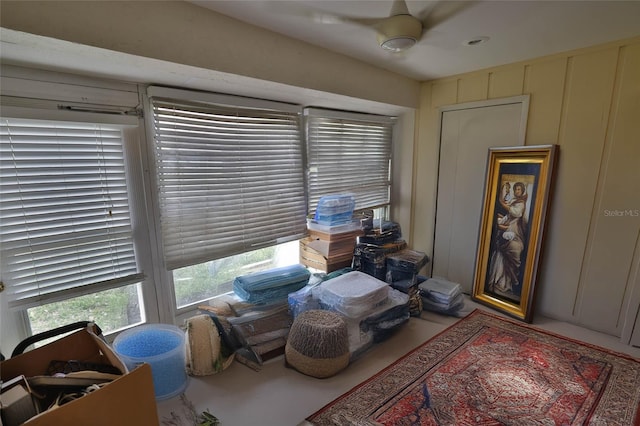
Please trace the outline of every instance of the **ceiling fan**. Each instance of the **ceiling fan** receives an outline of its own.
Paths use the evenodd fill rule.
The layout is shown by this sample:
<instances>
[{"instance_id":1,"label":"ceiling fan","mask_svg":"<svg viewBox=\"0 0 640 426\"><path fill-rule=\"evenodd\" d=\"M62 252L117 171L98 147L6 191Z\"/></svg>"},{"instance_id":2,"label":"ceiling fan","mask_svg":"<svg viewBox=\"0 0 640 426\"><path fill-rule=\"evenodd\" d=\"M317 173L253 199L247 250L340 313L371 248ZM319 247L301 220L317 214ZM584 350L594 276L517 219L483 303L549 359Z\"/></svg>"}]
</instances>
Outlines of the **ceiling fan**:
<instances>
[{"instance_id":1,"label":"ceiling fan","mask_svg":"<svg viewBox=\"0 0 640 426\"><path fill-rule=\"evenodd\" d=\"M421 20L409 13L405 0L394 0L391 8L389 17L380 20L372 25L377 31L377 36L378 44L384 49L394 52L401 52L411 47L421 38L423 31L423 24Z\"/></svg>"},{"instance_id":2,"label":"ceiling fan","mask_svg":"<svg viewBox=\"0 0 640 426\"><path fill-rule=\"evenodd\" d=\"M361 18L337 15L324 12L312 14L314 21L322 23L330 23L349 22L367 26L376 30L378 43L383 49L393 52L402 52L415 45L427 30L451 17L473 1L431 1L427 7L414 16L410 13L405 0L393 0L389 16L378 18Z\"/></svg>"}]
</instances>

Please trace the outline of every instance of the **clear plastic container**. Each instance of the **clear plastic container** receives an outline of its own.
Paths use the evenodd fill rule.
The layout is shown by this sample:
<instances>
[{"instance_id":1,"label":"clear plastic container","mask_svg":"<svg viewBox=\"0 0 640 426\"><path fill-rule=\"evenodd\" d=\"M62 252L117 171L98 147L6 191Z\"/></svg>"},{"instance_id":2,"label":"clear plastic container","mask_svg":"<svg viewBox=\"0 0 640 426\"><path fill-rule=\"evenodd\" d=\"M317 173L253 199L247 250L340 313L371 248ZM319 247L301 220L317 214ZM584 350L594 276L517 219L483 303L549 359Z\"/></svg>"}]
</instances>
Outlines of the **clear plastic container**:
<instances>
[{"instance_id":1,"label":"clear plastic container","mask_svg":"<svg viewBox=\"0 0 640 426\"><path fill-rule=\"evenodd\" d=\"M321 225L325 225L346 224L352 221L353 212L355 208L355 197L350 194L340 194L336 195L329 195L321 197L318 202L314 217L314 220Z\"/></svg>"},{"instance_id":2,"label":"clear plastic container","mask_svg":"<svg viewBox=\"0 0 640 426\"><path fill-rule=\"evenodd\" d=\"M351 220L344 223L340 223L335 225L325 225L321 224L317 221L311 218L307 218L307 228L312 231L316 231L325 233L330 234L338 234L356 231L361 229L360 223L359 221Z\"/></svg>"},{"instance_id":3,"label":"clear plastic container","mask_svg":"<svg viewBox=\"0 0 640 426\"><path fill-rule=\"evenodd\" d=\"M353 271L324 282L319 287L319 301L330 309L335 310L351 318L357 318L386 302L391 288L387 283L364 273L357 271Z\"/></svg>"},{"instance_id":4,"label":"clear plastic container","mask_svg":"<svg viewBox=\"0 0 640 426\"><path fill-rule=\"evenodd\" d=\"M159 324L148 324L135 327L118 334L113 343L113 349L130 371L143 363L147 363L151 365L156 400L160 401L174 397L182 393L186 389L188 378L186 370L185 334L181 329L173 325Z\"/></svg>"}]
</instances>

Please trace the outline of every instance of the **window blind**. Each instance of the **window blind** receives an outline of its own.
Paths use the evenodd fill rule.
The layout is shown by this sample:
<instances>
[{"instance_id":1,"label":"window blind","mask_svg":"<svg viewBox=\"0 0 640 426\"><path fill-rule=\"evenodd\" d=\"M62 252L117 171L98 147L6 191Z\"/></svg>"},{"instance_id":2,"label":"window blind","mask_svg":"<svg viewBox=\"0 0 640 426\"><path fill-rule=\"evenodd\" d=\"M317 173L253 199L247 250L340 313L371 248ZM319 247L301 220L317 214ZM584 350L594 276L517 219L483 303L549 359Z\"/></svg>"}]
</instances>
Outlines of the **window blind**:
<instances>
[{"instance_id":1,"label":"window blind","mask_svg":"<svg viewBox=\"0 0 640 426\"><path fill-rule=\"evenodd\" d=\"M306 208L299 112L233 106L179 99L171 99L151 96L161 227L165 265L170 270L301 238L306 232L305 222Z\"/></svg>"},{"instance_id":2,"label":"window blind","mask_svg":"<svg viewBox=\"0 0 640 426\"><path fill-rule=\"evenodd\" d=\"M0 125L0 183L1 187L0 208L0 235L2 263L2 280L7 286L9 307L26 308L53 301L140 281L143 275L138 272L135 256L128 202L123 149L122 131L119 127L102 124L73 123L12 119L2 119Z\"/></svg>"},{"instance_id":3,"label":"window blind","mask_svg":"<svg viewBox=\"0 0 640 426\"><path fill-rule=\"evenodd\" d=\"M372 208L390 204L390 190L391 180L390 175L392 147L392 129L394 120L390 117L308 108L305 112L307 139L307 156L308 202L309 211L314 211L320 198L324 195L342 193L352 193L356 200L356 209Z\"/></svg>"}]
</instances>

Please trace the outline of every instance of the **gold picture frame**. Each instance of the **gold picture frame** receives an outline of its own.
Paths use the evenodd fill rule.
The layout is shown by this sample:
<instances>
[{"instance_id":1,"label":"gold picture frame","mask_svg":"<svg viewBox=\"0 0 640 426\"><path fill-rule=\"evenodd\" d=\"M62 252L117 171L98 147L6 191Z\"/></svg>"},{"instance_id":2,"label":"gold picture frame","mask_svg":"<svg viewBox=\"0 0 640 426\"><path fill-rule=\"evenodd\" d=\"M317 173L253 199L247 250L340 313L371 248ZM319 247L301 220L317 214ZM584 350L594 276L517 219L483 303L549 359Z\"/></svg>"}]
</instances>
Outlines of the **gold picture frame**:
<instances>
[{"instance_id":1,"label":"gold picture frame","mask_svg":"<svg viewBox=\"0 0 640 426\"><path fill-rule=\"evenodd\" d=\"M523 321L531 322L533 314L534 293L552 181L557 153L557 145L489 148L482 215L478 243L472 299Z\"/></svg>"}]
</instances>

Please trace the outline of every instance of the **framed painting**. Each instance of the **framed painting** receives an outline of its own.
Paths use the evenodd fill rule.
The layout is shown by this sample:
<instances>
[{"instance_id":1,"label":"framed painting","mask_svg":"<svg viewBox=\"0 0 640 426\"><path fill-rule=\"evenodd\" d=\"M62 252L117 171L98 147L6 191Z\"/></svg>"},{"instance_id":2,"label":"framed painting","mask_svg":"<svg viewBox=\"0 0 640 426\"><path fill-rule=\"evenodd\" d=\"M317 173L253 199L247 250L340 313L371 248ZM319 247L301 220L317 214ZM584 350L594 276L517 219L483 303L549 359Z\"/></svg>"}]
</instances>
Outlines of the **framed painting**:
<instances>
[{"instance_id":1,"label":"framed painting","mask_svg":"<svg viewBox=\"0 0 640 426\"><path fill-rule=\"evenodd\" d=\"M472 299L526 322L532 322L534 293L549 200L556 157L557 145L544 145L500 148L489 148L482 215L477 252Z\"/></svg>"}]
</instances>

